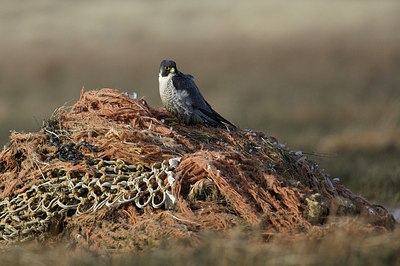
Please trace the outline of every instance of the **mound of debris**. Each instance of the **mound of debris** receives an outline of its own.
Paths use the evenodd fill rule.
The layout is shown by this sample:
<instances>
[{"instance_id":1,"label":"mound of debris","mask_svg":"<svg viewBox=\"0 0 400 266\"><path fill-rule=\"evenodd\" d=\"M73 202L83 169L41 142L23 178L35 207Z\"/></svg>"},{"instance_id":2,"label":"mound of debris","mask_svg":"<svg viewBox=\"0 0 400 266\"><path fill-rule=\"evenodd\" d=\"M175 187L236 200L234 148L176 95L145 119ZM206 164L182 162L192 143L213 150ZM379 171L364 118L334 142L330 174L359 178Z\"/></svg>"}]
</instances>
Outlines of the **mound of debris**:
<instances>
[{"instance_id":1,"label":"mound of debris","mask_svg":"<svg viewBox=\"0 0 400 266\"><path fill-rule=\"evenodd\" d=\"M348 190L341 184L320 171L315 163L308 160L302 152L295 152L278 143L275 139L262 133L249 130L230 130L219 128L209 128L201 125L191 126L180 125L168 112L149 107L144 99L136 100L110 89L103 89L99 91L82 91L79 101L71 107L58 109L49 120L44 123L40 132L24 134L12 133L9 142L0 154L0 243L6 244L35 239L39 241L49 241L62 238L72 241L74 245L92 250L117 250L121 251L138 250L167 238L185 238L196 239L200 233L209 230L223 230L237 226L256 228L266 234L285 232L305 232L327 223L329 217L342 216L361 217L370 225L388 229L393 226L393 218L384 208L370 203Z\"/></svg>"}]
</instances>

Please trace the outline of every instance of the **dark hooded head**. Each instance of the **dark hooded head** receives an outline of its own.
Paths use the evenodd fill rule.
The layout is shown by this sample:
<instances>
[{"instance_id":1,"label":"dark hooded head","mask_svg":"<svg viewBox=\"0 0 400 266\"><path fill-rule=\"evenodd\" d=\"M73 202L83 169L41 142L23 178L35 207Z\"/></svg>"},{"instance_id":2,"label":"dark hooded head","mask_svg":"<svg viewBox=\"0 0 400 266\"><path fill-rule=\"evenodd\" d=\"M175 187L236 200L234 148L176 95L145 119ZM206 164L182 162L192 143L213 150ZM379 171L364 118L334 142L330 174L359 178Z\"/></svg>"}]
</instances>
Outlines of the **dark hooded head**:
<instances>
[{"instance_id":1,"label":"dark hooded head","mask_svg":"<svg viewBox=\"0 0 400 266\"><path fill-rule=\"evenodd\" d=\"M175 73L177 71L176 64L174 61L170 60L163 60L160 64L160 73L162 77L168 76L169 73Z\"/></svg>"}]
</instances>

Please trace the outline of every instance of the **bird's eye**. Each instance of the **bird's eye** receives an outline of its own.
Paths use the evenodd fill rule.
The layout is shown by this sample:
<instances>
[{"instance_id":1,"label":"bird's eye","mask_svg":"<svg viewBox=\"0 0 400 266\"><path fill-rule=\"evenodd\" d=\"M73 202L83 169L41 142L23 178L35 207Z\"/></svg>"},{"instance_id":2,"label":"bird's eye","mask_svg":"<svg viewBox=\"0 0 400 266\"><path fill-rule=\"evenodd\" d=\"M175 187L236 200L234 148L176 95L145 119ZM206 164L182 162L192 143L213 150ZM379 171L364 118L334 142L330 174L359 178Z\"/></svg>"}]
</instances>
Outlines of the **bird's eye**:
<instances>
[{"instance_id":1,"label":"bird's eye","mask_svg":"<svg viewBox=\"0 0 400 266\"><path fill-rule=\"evenodd\" d=\"M163 67L167 70L169 70L169 67L165 66L167 67Z\"/></svg>"}]
</instances>

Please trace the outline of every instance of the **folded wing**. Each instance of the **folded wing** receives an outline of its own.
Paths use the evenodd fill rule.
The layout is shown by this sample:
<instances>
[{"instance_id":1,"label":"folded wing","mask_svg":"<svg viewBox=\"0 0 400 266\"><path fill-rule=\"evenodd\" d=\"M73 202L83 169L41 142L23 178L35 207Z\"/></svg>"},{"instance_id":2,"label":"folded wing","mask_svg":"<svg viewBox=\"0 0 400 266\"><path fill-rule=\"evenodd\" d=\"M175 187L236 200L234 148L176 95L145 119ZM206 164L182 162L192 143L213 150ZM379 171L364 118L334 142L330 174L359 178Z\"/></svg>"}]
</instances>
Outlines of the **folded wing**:
<instances>
[{"instance_id":1,"label":"folded wing","mask_svg":"<svg viewBox=\"0 0 400 266\"><path fill-rule=\"evenodd\" d=\"M214 126L224 126L224 123L236 128L237 127L224 118L214 110L212 108L208 102L204 98L200 92L191 75L186 75L180 72L172 78L173 84L180 96L182 101L184 101L185 105L190 106L193 110L193 116L197 116L201 118L205 123ZM192 120L197 120L196 118Z\"/></svg>"}]
</instances>

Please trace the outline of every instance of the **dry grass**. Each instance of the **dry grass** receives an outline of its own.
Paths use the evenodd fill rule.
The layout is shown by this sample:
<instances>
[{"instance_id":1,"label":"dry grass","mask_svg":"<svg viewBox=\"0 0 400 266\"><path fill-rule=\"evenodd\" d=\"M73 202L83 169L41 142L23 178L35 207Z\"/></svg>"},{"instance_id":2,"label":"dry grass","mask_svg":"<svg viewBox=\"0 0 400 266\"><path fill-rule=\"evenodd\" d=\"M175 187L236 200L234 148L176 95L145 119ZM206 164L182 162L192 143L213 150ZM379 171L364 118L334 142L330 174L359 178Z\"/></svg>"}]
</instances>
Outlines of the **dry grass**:
<instances>
[{"instance_id":1,"label":"dry grass","mask_svg":"<svg viewBox=\"0 0 400 266\"><path fill-rule=\"evenodd\" d=\"M384 233L362 232L357 230L357 226L350 221L341 221L328 230L331 230L324 238L320 238L316 235L308 235L290 236L284 235L272 237L267 240L255 237L247 230L236 230L231 232L229 237L212 233L203 235L201 242L195 243L185 240L177 241L169 240L164 242L158 247L154 249L132 254L116 255L111 252L107 255L100 256L84 250L71 250L66 244L60 244L54 247L48 247L38 246L33 243L15 247L5 252L1 252L2 260L2 265L78 265L113 265L117 266L128 265L248 265L374 265L396 265L400 263L400 227L392 232Z\"/></svg>"}]
</instances>

